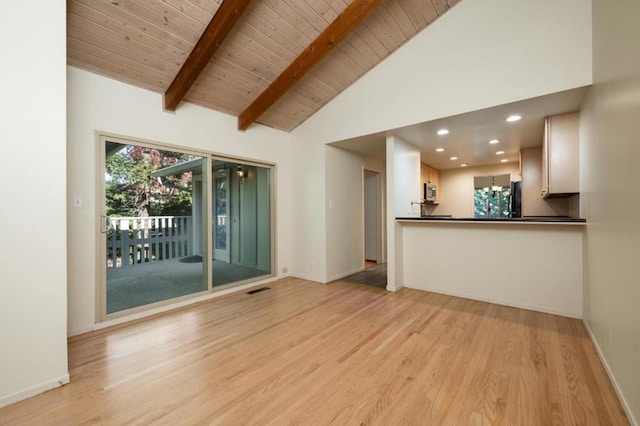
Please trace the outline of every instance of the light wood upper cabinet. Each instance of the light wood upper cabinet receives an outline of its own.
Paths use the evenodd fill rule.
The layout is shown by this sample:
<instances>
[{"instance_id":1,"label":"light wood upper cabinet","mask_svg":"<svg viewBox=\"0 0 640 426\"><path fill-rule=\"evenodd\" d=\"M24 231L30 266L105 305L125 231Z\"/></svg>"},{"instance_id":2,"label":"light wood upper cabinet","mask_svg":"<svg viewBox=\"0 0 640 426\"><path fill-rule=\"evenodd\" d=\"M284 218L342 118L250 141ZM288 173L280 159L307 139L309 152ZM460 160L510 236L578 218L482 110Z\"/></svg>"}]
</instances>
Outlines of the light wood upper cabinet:
<instances>
[{"instance_id":1,"label":"light wood upper cabinet","mask_svg":"<svg viewBox=\"0 0 640 426\"><path fill-rule=\"evenodd\" d=\"M434 204L438 204L440 200L440 194L441 190L440 183L440 172L438 169L430 168L431 172L429 178L429 183L436 185L437 189L436 198Z\"/></svg>"},{"instance_id":2,"label":"light wood upper cabinet","mask_svg":"<svg viewBox=\"0 0 640 426\"><path fill-rule=\"evenodd\" d=\"M546 117L542 157L542 197L571 195L579 192L579 113L574 113Z\"/></svg>"},{"instance_id":3,"label":"light wood upper cabinet","mask_svg":"<svg viewBox=\"0 0 640 426\"><path fill-rule=\"evenodd\" d=\"M426 164L421 163L420 170L420 174L421 176L419 184L419 191L421 198L424 198L424 183L428 182L429 178L429 166L425 165Z\"/></svg>"},{"instance_id":4,"label":"light wood upper cabinet","mask_svg":"<svg viewBox=\"0 0 640 426\"><path fill-rule=\"evenodd\" d=\"M440 171L425 164L421 163L421 171L420 194L424 195L424 183L429 183L433 184L437 186L437 197L434 203L435 204L439 203L440 199Z\"/></svg>"}]
</instances>

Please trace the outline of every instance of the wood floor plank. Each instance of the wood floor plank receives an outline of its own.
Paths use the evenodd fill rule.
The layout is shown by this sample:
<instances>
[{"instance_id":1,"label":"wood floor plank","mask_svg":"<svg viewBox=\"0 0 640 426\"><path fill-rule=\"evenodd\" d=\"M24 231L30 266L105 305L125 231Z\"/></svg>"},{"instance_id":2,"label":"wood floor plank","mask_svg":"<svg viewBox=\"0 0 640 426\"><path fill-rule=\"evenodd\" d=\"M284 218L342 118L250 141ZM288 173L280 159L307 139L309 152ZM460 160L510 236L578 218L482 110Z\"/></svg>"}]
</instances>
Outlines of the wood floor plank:
<instances>
[{"instance_id":1,"label":"wood floor plank","mask_svg":"<svg viewBox=\"0 0 640 426\"><path fill-rule=\"evenodd\" d=\"M345 425L434 424L601 424L622 425L629 424L582 323L578 320L409 289L393 292L344 281L321 285L290 277L268 285L272 289L252 295L233 294L119 327L72 338L69 343L70 384L0 410L0 425L85 424L335 424Z\"/></svg>"}]
</instances>

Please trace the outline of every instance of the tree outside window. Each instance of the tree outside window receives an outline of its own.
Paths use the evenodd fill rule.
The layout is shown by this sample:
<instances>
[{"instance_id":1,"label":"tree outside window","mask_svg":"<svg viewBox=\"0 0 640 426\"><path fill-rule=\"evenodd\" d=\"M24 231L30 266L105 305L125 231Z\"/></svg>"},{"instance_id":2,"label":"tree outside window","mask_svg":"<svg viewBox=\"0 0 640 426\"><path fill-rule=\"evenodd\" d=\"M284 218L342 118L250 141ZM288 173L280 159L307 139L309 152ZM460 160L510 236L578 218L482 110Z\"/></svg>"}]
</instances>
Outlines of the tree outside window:
<instances>
[{"instance_id":1,"label":"tree outside window","mask_svg":"<svg viewBox=\"0 0 640 426\"><path fill-rule=\"evenodd\" d=\"M482 218L486 217L491 218L509 217L510 211L510 192L509 188L504 188L495 191L488 187L474 190L474 217L478 218Z\"/></svg>"}]
</instances>

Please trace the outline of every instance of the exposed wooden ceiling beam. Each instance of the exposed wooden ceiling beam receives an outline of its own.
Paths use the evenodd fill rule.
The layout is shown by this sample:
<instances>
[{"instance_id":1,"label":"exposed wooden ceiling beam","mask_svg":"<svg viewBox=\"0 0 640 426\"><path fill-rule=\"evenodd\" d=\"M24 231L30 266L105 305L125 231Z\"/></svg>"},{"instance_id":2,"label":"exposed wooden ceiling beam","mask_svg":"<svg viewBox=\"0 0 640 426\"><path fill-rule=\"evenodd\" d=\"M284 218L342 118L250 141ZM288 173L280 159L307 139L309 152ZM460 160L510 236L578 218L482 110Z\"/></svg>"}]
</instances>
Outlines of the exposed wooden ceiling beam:
<instances>
[{"instance_id":1,"label":"exposed wooden ceiling beam","mask_svg":"<svg viewBox=\"0 0 640 426\"><path fill-rule=\"evenodd\" d=\"M164 95L164 109L170 111L174 111L207 64L211 59L224 40L248 6L251 0L224 0L186 60L178 73Z\"/></svg>"},{"instance_id":2,"label":"exposed wooden ceiling beam","mask_svg":"<svg viewBox=\"0 0 640 426\"><path fill-rule=\"evenodd\" d=\"M354 0L273 82L240 114L237 127L241 130L245 130L253 123L295 84L353 29L359 25L361 21L379 6L382 0Z\"/></svg>"}]
</instances>

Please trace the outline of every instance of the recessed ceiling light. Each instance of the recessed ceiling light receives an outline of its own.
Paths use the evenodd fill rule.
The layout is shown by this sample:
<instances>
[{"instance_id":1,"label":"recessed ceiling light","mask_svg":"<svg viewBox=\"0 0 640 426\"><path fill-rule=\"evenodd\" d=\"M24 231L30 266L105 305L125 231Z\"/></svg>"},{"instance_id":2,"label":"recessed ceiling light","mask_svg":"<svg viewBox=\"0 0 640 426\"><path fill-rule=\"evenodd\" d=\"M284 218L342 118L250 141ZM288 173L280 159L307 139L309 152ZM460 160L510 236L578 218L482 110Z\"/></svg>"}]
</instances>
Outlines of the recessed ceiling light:
<instances>
[{"instance_id":1,"label":"recessed ceiling light","mask_svg":"<svg viewBox=\"0 0 640 426\"><path fill-rule=\"evenodd\" d=\"M451 159L449 160L456 160L459 158L455 156L453 156L449 158Z\"/></svg>"},{"instance_id":2,"label":"recessed ceiling light","mask_svg":"<svg viewBox=\"0 0 640 426\"><path fill-rule=\"evenodd\" d=\"M441 128L443 129L439 129L437 132L438 135L445 135L449 134L449 130L445 128Z\"/></svg>"},{"instance_id":3,"label":"recessed ceiling light","mask_svg":"<svg viewBox=\"0 0 640 426\"><path fill-rule=\"evenodd\" d=\"M508 162L508 159L504 159L500 160L502 162L500 163L504 163Z\"/></svg>"},{"instance_id":4,"label":"recessed ceiling light","mask_svg":"<svg viewBox=\"0 0 640 426\"><path fill-rule=\"evenodd\" d=\"M511 115L505 120L508 122L512 122L519 121L522 117L519 115Z\"/></svg>"},{"instance_id":5,"label":"recessed ceiling light","mask_svg":"<svg viewBox=\"0 0 640 426\"><path fill-rule=\"evenodd\" d=\"M490 144L497 144L501 141L497 139L493 139L488 142Z\"/></svg>"},{"instance_id":6,"label":"recessed ceiling light","mask_svg":"<svg viewBox=\"0 0 640 426\"><path fill-rule=\"evenodd\" d=\"M462 163L461 165L460 163L460 167L467 167L467 164L466 163Z\"/></svg>"},{"instance_id":7,"label":"recessed ceiling light","mask_svg":"<svg viewBox=\"0 0 640 426\"><path fill-rule=\"evenodd\" d=\"M436 152L444 152L444 148L440 148L442 147L438 148L437 147Z\"/></svg>"},{"instance_id":8,"label":"recessed ceiling light","mask_svg":"<svg viewBox=\"0 0 640 426\"><path fill-rule=\"evenodd\" d=\"M506 152L504 151L498 151L497 150L496 155L502 155Z\"/></svg>"}]
</instances>

